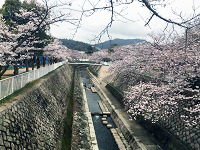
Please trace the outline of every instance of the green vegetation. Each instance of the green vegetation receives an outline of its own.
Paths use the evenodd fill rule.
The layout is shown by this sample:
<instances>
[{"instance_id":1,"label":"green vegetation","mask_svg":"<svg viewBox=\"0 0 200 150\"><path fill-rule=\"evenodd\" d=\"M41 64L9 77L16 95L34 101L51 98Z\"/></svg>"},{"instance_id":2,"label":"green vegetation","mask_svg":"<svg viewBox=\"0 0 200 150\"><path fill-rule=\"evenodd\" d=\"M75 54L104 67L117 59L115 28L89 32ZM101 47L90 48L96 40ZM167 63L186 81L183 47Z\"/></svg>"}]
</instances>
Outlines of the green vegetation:
<instances>
[{"instance_id":1,"label":"green vegetation","mask_svg":"<svg viewBox=\"0 0 200 150\"><path fill-rule=\"evenodd\" d=\"M75 70L73 73L71 86L70 89L70 98L69 98L70 100L66 109L67 109L67 114L64 120L64 127L62 139L61 144L61 150L70 150L71 148L72 131L73 118L73 114L74 100L74 82Z\"/></svg>"},{"instance_id":2,"label":"green vegetation","mask_svg":"<svg viewBox=\"0 0 200 150\"><path fill-rule=\"evenodd\" d=\"M105 41L105 42L97 44L96 47L103 49L112 48L110 47L121 45L126 45L135 44L143 42L147 42L145 40L139 39L115 39L113 40Z\"/></svg>"},{"instance_id":3,"label":"green vegetation","mask_svg":"<svg viewBox=\"0 0 200 150\"><path fill-rule=\"evenodd\" d=\"M93 49L91 45L86 43L81 42L67 39L60 39L63 45L65 45L67 48L80 51L89 52L87 51L91 52L91 49L93 52ZM94 51L97 51L97 49L94 49Z\"/></svg>"},{"instance_id":4,"label":"green vegetation","mask_svg":"<svg viewBox=\"0 0 200 150\"><path fill-rule=\"evenodd\" d=\"M17 25L24 25L28 23L30 21L29 18L24 19L24 18L15 15L15 13L21 14L20 13L20 9L24 9L28 11L29 12L33 11L33 12L37 13L37 11L45 12L46 10L43 8L38 8L33 0L32 4L31 2L30 4L25 1L22 3L21 4L20 0L5 0L5 2L1 9L0 8L0 13L2 14L4 19L5 19L6 24L11 28L9 29L13 30L13 26L14 27ZM44 40L44 38L46 42L36 43L35 42L34 47L38 48L42 48L48 44L52 39L52 37L45 32L50 30L50 26L47 26L49 27L39 29L34 35L35 36L37 40ZM14 22L18 23L16 24L12 23ZM37 8L38 9L33 9L33 8ZM16 30L15 32L17 32ZM18 40L20 40L19 38Z\"/></svg>"},{"instance_id":5,"label":"green vegetation","mask_svg":"<svg viewBox=\"0 0 200 150\"><path fill-rule=\"evenodd\" d=\"M14 26L13 21L17 21L18 24L23 24L24 21L20 20L19 18L15 16L15 13L19 13L20 7L21 9L21 2L18 0L5 0L5 2L1 9L1 11L0 11L3 16L3 19L4 17L6 23L9 27L13 27Z\"/></svg>"}]
</instances>

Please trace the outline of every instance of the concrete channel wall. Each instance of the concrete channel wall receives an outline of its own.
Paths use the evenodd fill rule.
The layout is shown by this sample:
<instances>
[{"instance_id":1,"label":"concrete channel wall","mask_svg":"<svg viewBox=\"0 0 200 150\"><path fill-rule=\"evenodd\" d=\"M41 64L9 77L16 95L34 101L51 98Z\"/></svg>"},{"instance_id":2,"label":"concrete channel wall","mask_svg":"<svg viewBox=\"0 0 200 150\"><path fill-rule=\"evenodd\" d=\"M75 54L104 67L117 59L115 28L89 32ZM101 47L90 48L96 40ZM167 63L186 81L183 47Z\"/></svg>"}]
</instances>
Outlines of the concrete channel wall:
<instances>
[{"instance_id":1,"label":"concrete channel wall","mask_svg":"<svg viewBox=\"0 0 200 150\"><path fill-rule=\"evenodd\" d=\"M64 120L67 115L67 111L69 107L73 107L69 105L70 101L70 91L72 80L73 70L70 66L66 65L58 69L54 72L39 80L41 81L35 81L34 86L29 87L25 86L25 91L20 92L20 94L14 97L11 96L12 102L8 107L4 109L1 105L0 118L0 150L13 149L24 149L29 150L38 149L46 149L50 150L54 149L57 150L61 149L61 142L63 134Z\"/></svg>"}]
</instances>

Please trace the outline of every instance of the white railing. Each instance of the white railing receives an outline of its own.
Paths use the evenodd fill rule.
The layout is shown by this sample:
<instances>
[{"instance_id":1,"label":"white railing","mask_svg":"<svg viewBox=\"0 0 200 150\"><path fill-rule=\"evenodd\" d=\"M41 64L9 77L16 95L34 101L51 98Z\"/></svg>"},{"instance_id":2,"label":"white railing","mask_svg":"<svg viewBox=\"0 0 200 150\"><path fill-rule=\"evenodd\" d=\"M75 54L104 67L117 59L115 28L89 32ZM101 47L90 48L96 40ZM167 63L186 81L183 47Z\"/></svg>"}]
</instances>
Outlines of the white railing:
<instances>
[{"instance_id":1,"label":"white railing","mask_svg":"<svg viewBox=\"0 0 200 150\"><path fill-rule=\"evenodd\" d=\"M28 72L18 75L1 80L0 81L0 100L6 97L11 94L15 91L20 89L26 85L27 83L37 79L41 77L54 70L66 62L60 62L49 66L44 67Z\"/></svg>"}]
</instances>

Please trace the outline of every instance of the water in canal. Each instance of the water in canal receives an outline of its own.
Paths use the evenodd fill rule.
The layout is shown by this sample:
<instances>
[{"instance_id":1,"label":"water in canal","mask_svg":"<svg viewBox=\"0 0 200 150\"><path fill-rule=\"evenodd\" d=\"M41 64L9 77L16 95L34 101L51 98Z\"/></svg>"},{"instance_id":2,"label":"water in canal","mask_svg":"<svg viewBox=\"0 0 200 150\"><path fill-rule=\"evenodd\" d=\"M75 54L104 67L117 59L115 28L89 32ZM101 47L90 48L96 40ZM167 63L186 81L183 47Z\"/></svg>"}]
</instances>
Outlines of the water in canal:
<instances>
[{"instance_id":1,"label":"water in canal","mask_svg":"<svg viewBox=\"0 0 200 150\"><path fill-rule=\"evenodd\" d=\"M102 124L102 119L101 110L99 106L98 101L100 101L101 100L98 94L91 91L91 88L93 85L90 79L89 80L89 76L85 70L81 70L81 74L84 87L85 87L86 95L89 107L90 113L91 111L94 126L96 137L99 149L100 150L118 150L118 147L114 139L110 130L110 129L107 128L107 126ZM108 116L107 119L108 123L111 124L112 124L112 128L116 128L116 126L110 116Z\"/></svg>"}]
</instances>

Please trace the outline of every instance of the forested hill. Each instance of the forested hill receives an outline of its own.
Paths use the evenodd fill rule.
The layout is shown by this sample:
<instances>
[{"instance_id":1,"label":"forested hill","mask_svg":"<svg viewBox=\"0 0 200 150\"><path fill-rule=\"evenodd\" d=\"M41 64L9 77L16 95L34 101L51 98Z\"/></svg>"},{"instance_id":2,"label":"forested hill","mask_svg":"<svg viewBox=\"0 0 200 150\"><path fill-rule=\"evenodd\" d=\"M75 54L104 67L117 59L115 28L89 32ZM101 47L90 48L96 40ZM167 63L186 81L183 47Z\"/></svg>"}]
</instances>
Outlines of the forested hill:
<instances>
[{"instance_id":1,"label":"forested hill","mask_svg":"<svg viewBox=\"0 0 200 150\"><path fill-rule=\"evenodd\" d=\"M123 45L136 44L142 42L147 42L145 40L139 39L116 39L112 40L106 41L105 42L98 44L95 46L102 49L111 47L113 45Z\"/></svg>"},{"instance_id":2,"label":"forested hill","mask_svg":"<svg viewBox=\"0 0 200 150\"><path fill-rule=\"evenodd\" d=\"M92 46L89 44L81 42L68 39L60 39L63 45L65 45L67 48L76 50L81 51L88 51L88 49Z\"/></svg>"},{"instance_id":3,"label":"forested hill","mask_svg":"<svg viewBox=\"0 0 200 150\"><path fill-rule=\"evenodd\" d=\"M139 39L113 39L115 40L107 41L106 41L102 43L97 44L96 47L97 48L103 49L105 48L109 48L113 45L123 45L136 44L142 42L146 42L145 40ZM65 45L67 48L76 50L81 51L85 51L86 53L86 51L90 50L92 45L82 42L78 41L76 41L68 39L60 39L63 45ZM95 51L98 49L94 50Z\"/></svg>"}]
</instances>

